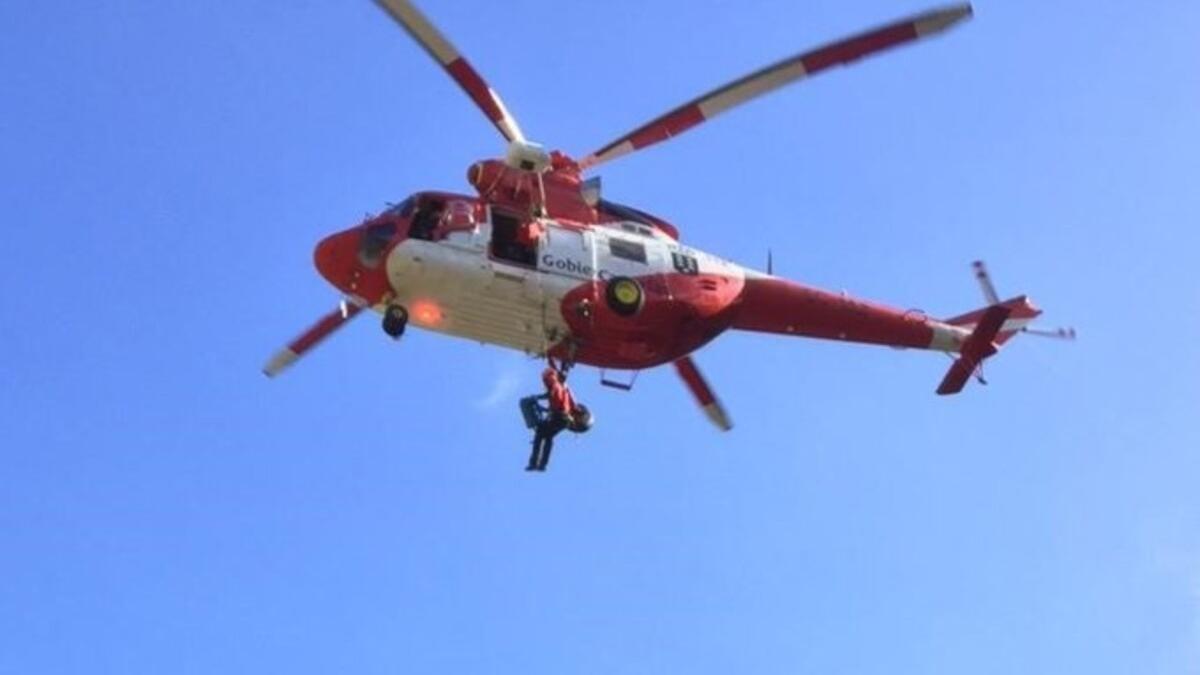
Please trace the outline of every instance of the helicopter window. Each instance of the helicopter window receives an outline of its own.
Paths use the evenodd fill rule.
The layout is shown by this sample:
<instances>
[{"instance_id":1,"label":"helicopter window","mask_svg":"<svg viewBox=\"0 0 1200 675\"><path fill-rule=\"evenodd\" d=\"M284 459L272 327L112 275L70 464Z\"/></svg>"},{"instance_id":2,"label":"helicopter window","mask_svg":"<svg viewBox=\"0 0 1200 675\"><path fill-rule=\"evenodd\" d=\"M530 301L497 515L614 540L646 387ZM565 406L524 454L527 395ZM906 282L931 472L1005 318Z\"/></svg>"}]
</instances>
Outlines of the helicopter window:
<instances>
[{"instance_id":1,"label":"helicopter window","mask_svg":"<svg viewBox=\"0 0 1200 675\"><path fill-rule=\"evenodd\" d=\"M439 200L431 200L420 203L417 207L411 223L409 237L416 239L430 240L439 222L445 204Z\"/></svg>"},{"instance_id":2,"label":"helicopter window","mask_svg":"<svg viewBox=\"0 0 1200 675\"><path fill-rule=\"evenodd\" d=\"M396 227L393 221L382 221L368 226L360 237L358 256L361 263L366 266L373 267L378 265L385 250L396 234Z\"/></svg>"},{"instance_id":3,"label":"helicopter window","mask_svg":"<svg viewBox=\"0 0 1200 675\"><path fill-rule=\"evenodd\" d=\"M620 228L624 231L632 234L636 234L648 237L653 237L653 233L650 228L630 222L620 222Z\"/></svg>"},{"instance_id":4,"label":"helicopter window","mask_svg":"<svg viewBox=\"0 0 1200 675\"><path fill-rule=\"evenodd\" d=\"M645 264L647 263L647 257L645 245L640 242L636 242L625 239L609 237L609 246L611 254L617 257Z\"/></svg>"},{"instance_id":5,"label":"helicopter window","mask_svg":"<svg viewBox=\"0 0 1200 675\"><path fill-rule=\"evenodd\" d=\"M410 196L399 203L391 206L386 211L386 213L405 217L410 216L416 204L416 200L414 196Z\"/></svg>"}]
</instances>

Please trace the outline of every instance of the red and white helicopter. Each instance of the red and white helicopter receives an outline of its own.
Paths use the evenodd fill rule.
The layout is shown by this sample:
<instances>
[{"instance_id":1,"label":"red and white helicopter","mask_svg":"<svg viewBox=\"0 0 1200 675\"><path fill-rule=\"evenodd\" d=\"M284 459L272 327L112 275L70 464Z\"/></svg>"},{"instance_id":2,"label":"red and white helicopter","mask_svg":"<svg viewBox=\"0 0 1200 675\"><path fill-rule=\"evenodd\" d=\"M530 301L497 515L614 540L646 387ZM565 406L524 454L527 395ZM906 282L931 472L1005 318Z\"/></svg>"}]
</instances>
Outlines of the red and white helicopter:
<instances>
[{"instance_id":1,"label":"red and white helicopter","mask_svg":"<svg viewBox=\"0 0 1200 675\"><path fill-rule=\"evenodd\" d=\"M981 263L974 265L989 306L945 320L799 284L738 265L681 243L675 226L644 211L601 198L599 178L583 179L584 172L608 161L668 139L745 102L796 81L893 47L935 35L971 16L969 3L936 9L795 55L716 89L654 119L579 160L530 142L501 100L457 49L408 0L376 0L453 78L508 142L506 157L475 162L466 175L477 195L422 191L353 227L323 239L313 254L318 271L345 296L341 305L272 357L263 372L274 377L366 307L381 314L384 332L398 339L409 322L429 330L514 349L563 363L635 371L672 363L714 425L730 430L731 420L689 355L729 329L941 351L955 359L936 392L958 393L1000 345L1020 331L1072 338L1073 330L1034 331L1027 325L1041 313L1025 296L999 300Z\"/></svg>"}]
</instances>

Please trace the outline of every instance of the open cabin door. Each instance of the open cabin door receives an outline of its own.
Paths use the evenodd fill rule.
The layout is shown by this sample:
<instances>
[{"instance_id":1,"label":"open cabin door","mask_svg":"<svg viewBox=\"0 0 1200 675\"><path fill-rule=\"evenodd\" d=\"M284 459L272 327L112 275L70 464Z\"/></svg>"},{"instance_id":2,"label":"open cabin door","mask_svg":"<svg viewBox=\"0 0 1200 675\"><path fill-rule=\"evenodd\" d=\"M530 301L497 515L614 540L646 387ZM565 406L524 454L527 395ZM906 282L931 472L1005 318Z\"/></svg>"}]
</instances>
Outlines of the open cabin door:
<instances>
[{"instance_id":1,"label":"open cabin door","mask_svg":"<svg viewBox=\"0 0 1200 675\"><path fill-rule=\"evenodd\" d=\"M548 219L538 219L528 215L493 206L490 210L487 261L491 276L486 293L498 313L503 306L505 315L502 321L521 335L521 348L532 354L543 354L568 336L569 329L563 317L561 306L564 295L595 276L591 253L581 232L563 227Z\"/></svg>"}]
</instances>

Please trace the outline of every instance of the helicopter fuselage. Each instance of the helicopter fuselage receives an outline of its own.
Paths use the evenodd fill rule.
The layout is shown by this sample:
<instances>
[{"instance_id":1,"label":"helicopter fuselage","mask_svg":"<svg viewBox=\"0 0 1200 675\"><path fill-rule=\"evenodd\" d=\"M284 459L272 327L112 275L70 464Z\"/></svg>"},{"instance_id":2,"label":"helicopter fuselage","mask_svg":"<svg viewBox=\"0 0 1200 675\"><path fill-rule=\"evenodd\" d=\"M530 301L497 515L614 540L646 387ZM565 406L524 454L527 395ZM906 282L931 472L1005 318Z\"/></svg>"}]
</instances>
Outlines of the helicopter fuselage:
<instances>
[{"instance_id":1,"label":"helicopter fuselage","mask_svg":"<svg viewBox=\"0 0 1200 675\"><path fill-rule=\"evenodd\" d=\"M425 329L540 356L548 355L596 367L637 370L665 364L686 356L730 328L955 352L970 333L969 329L934 320L919 311L905 311L806 286L749 269L681 243L645 219L584 224L566 219L532 216L477 197L445 193L421 193L356 227L330 237L317 248L317 267L328 280L358 303L383 313L390 304L406 307L411 324ZM614 305L608 289L616 280L633 281L640 295L630 307ZM516 231L529 228L523 241Z\"/></svg>"}]
</instances>

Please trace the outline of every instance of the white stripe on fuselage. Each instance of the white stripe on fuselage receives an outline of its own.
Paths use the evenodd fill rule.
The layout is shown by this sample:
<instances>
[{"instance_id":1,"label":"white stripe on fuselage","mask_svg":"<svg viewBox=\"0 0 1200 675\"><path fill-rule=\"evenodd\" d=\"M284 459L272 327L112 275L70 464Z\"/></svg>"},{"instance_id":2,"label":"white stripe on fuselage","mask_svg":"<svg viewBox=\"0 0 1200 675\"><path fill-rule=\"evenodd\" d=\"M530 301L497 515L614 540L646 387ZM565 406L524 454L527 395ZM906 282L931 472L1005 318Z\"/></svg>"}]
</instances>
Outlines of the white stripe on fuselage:
<instances>
[{"instance_id":1,"label":"white stripe on fuselage","mask_svg":"<svg viewBox=\"0 0 1200 675\"><path fill-rule=\"evenodd\" d=\"M958 352L962 345L975 329L976 324L953 325L940 322L931 322L934 333L929 349L950 352ZM1030 318L1011 318L1006 320L998 332L1003 333L1017 332L1025 328L1034 319Z\"/></svg>"},{"instance_id":2,"label":"white stripe on fuselage","mask_svg":"<svg viewBox=\"0 0 1200 675\"><path fill-rule=\"evenodd\" d=\"M561 311L562 300L570 291L593 280L605 280L617 276L639 277L656 274L697 273L738 277L745 273L738 265L682 245L639 224L595 227L586 231L564 228L547 219L542 221L546 231L539 243L536 269L490 257L488 253L491 230L490 222L481 223L475 232L455 232L443 241L406 240L393 249L386 260L389 281L395 294L394 301L409 308L412 324L431 330L540 355L568 336L569 330ZM437 321L424 320L419 308L424 305L436 307ZM630 250L644 252L644 261L630 258ZM614 255L613 250L624 251L625 255Z\"/></svg>"}]
</instances>

